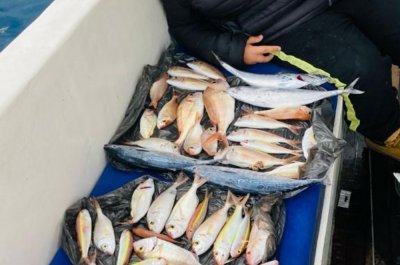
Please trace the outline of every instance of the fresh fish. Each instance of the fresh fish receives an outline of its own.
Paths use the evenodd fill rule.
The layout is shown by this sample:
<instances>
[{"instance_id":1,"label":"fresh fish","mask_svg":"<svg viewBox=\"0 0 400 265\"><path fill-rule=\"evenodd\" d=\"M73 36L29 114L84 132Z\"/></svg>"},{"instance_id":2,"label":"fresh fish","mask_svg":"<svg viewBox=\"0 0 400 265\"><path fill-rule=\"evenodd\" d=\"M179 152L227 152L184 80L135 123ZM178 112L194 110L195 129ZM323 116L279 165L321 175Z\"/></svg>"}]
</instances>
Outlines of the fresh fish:
<instances>
[{"instance_id":1,"label":"fresh fish","mask_svg":"<svg viewBox=\"0 0 400 265\"><path fill-rule=\"evenodd\" d=\"M195 72L213 79L218 80L216 79L226 80L225 76L216 68L213 66L202 61L197 60L189 63L187 63L187 66L194 70Z\"/></svg>"},{"instance_id":2,"label":"fresh fish","mask_svg":"<svg viewBox=\"0 0 400 265\"><path fill-rule=\"evenodd\" d=\"M259 151L271 154L286 154L299 155L300 150L294 150L283 147L275 144L257 140L246 140L239 143L241 144L241 145L248 148Z\"/></svg>"},{"instance_id":3,"label":"fresh fish","mask_svg":"<svg viewBox=\"0 0 400 265\"><path fill-rule=\"evenodd\" d=\"M128 265L167 265L167 261L165 259L159 258L150 258L139 262L131 263Z\"/></svg>"},{"instance_id":4,"label":"fresh fish","mask_svg":"<svg viewBox=\"0 0 400 265\"><path fill-rule=\"evenodd\" d=\"M166 260L167 264L180 265L201 265L198 260L197 256L189 251L166 241L159 239L155 237L144 239L134 242L133 246L136 254L141 258L147 259L150 258L162 258Z\"/></svg>"},{"instance_id":5,"label":"fresh fish","mask_svg":"<svg viewBox=\"0 0 400 265\"><path fill-rule=\"evenodd\" d=\"M184 98L178 107L177 114L177 127L180 134L178 139L174 142L180 146L181 146L186 138L191 128L195 125L196 121L200 120L203 116L204 110L203 96L201 92L198 92L191 94Z\"/></svg>"},{"instance_id":6,"label":"fresh fish","mask_svg":"<svg viewBox=\"0 0 400 265\"><path fill-rule=\"evenodd\" d=\"M142 137L146 139L151 137L153 135L157 122L157 117L153 110L147 109L146 109L141 117L140 122L140 133Z\"/></svg>"},{"instance_id":7,"label":"fresh fish","mask_svg":"<svg viewBox=\"0 0 400 265\"><path fill-rule=\"evenodd\" d=\"M271 209L278 199L279 198L275 195L263 197L253 208L253 223L251 229L249 240L246 252L246 260L249 265L256 265L266 261L269 258L275 253L277 241L275 227L270 215Z\"/></svg>"},{"instance_id":8,"label":"fresh fish","mask_svg":"<svg viewBox=\"0 0 400 265\"><path fill-rule=\"evenodd\" d=\"M249 168L255 170L266 169L275 165L284 165L288 164L297 159L300 156L294 156L284 159L280 159L259 151L257 151L241 146L230 146L218 152L213 158L223 164L229 164L244 168Z\"/></svg>"},{"instance_id":9,"label":"fresh fish","mask_svg":"<svg viewBox=\"0 0 400 265\"><path fill-rule=\"evenodd\" d=\"M214 260L217 265L221 265L225 264L229 257L231 248L233 243L239 227L242 221L242 213L246 203L249 197L248 193L247 196L241 200L240 204L237 204L233 213L229 218L227 222L219 234L214 244L213 251L213 256Z\"/></svg>"},{"instance_id":10,"label":"fresh fish","mask_svg":"<svg viewBox=\"0 0 400 265\"><path fill-rule=\"evenodd\" d=\"M167 83L177 88L182 90L195 91L203 91L208 87L212 85L213 83L208 81L185 77L172 77L167 80Z\"/></svg>"},{"instance_id":11,"label":"fresh fish","mask_svg":"<svg viewBox=\"0 0 400 265\"><path fill-rule=\"evenodd\" d=\"M173 243L178 243L177 241L164 234L162 234L152 231L146 229L142 227L134 227L133 229L132 227L132 232L136 235L142 238L156 237L163 240Z\"/></svg>"},{"instance_id":12,"label":"fresh fish","mask_svg":"<svg viewBox=\"0 0 400 265\"><path fill-rule=\"evenodd\" d=\"M213 160L203 160L195 159L185 156L178 154L171 153L159 151L154 151L146 150L131 146L121 145L107 145L104 147L109 156L118 161L122 161L127 164L133 166L137 167L138 166L148 168L148 167L152 168L174 170L182 170L186 168L201 164L212 164L216 162Z\"/></svg>"},{"instance_id":13,"label":"fresh fish","mask_svg":"<svg viewBox=\"0 0 400 265\"><path fill-rule=\"evenodd\" d=\"M167 153L180 154L179 150L179 146L167 140L159 138L148 138L150 139L145 139L134 141L132 141L128 140L123 143L127 145L138 146L148 150L154 151L167 152Z\"/></svg>"},{"instance_id":14,"label":"fresh fish","mask_svg":"<svg viewBox=\"0 0 400 265\"><path fill-rule=\"evenodd\" d=\"M293 74L289 73L269 75L267 74L258 74L241 71L231 66L225 62L221 60L216 56L217 59L221 65L225 69L232 74L238 77L250 85L258 87L264 87L280 89L283 88L292 90L298 88L306 86L310 84L315 85L320 85L328 81L329 77L324 76L320 75L300 74Z\"/></svg>"},{"instance_id":15,"label":"fresh fish","mask_svg":"<svg viewBox=\"0 0 400 265\"><path fill-rule=\"evenodd\" d=\"M238 227L230 252L230 254L232 258L236 258L240 256L245 249L246 248L250 232L250 213L248 209L244 207L245 215L242 219L240 224Z\"/></svg>"},{"instance_id":16,"label":"fresh fish","mask_svg":"<svg viewBox=\"0 0 400 265\"><path fill-rule=\"evenodd\" d=\"M197 120L193 126L190 130L184 142L183 147L186 153L192 156L199 155L202 149L201 140L201 136L203 132L203 128L200 123L200 120Z\"/></svg>"},{"instance_id":17,"label":"fresh fish","mask_svg":"<svg viewBox=\"0 0 400 265\"><path fill-rule=\"evenodd\" d=\"M112 223L109 218L104 215L99 204L97 200L93 198L91 200L95 207L97 215L94 230L94 242L96 247L104 253L108 255L113 255L115 250L115 236Z\"/></svg>"},{"instance_id":18,"label":"fresh fish","mask_svg":"<svg viewBox=\"0 0 400 265\"><path fill-rule=\"evenodd\" d=\"M306 130L303 137L302 141L303 155L307 160L311 149L317 145L317 142L314 136L313 128L312 126Z\"/></svg>"},{"instance_id":19,"label":"fresh fish","mask_svg":"<svg viewBox=\"0 0 400 265\"><path fill-rule=\"evenodd\" d=\"M199 200L196 193L198 188L204 184L206 180L197 176L196 175L191 187L178 201L174 207L168 219L166 224L166 228L167 234L171 237L175 239L181 236L185 233L191 217L195 211L198 204Z\"/></svg>"},{"instance_id":20,"label":"fresh fish","mask_svg":"<svg viewBox=\"0 0 400 265\"><path fill-rule=\"evenodd\" d=\"M256 129L247 128L245 129L239 129L230 133L227 138L231 141L237 142L248 141L246 140L253 141L263 141L271 143L285 143L291 145L291 146L296 148L300 145L298 141L288 139L272 133Z\"/></svg>"},{"instance_id":21,"label":"fresh fish","mask_svg":"<svg viewBox=\"0 0 400 265\"><path fill-rule=\"evenodd\" d=\"M210 137L207 141L213 142L215 139L219 139L223 141L225 147L230 146L226 138L226 132L229 126L232 122L234 118L235 112L235 100L228 94L224 90L218 89L212 87L208 87L204 92L203 99L204 97L204 104L210 120L212 124L218 127L217 133Z\"/></svg>"},{"instance_id":22,"label":"fresh fish","mask_svg":"<svg viewBox=\"0 0 400 265\"><path fill-rule=\"evenodd\" d=\"M147 215L147 222L149 229L157 233L161 233L164 228L166 222L172 210L175 200L177 192L177 188L188 180L188 177L181 173L178 177L174 183L168 188L164 191L154 200L149 209Z\"/></svg>"},{"instance_id":23,"label":"fresh fish","mask_svg":"<svg viewBox=\"0 0 400 265\"><path fill-rule=\"evenodd\" d=\"M293 119L296 120L309 121L311 117L311 114L312 110L306 106L297 106L293 107L283 107L272 109L260 111L255 111L254 113L259 115L266 116L273 119L280 120L289 120Z\"/></svg>"},{"instance_id":24,"label":"fresh fish","mask_svg":"<svg viewBox=\"0 0 400 265\"><path fill-rule=\"evenodd\" d=\"M286 128L295 134L298 135L302 127L288 124L283 122L278 121L271 118L255 114L248 114L239 118L234 124L237 127L244 127L260 129L275 129Z\"/></svg>"},{"instance_id":25,"label":"fresh fish","mask_svg":"<svg viewBox=\"0 0 400 265\"><path fill-rule=\"evenodd\" d=\"M228 190L226 201L223 207L215 212L200 225L193 235L192 246L193 251L198 255L205 253L212 245L226 222L228 215L228 211L236 202L236 204L240 203L240 199L236 197Z\"/></svg>"},{"instance_id":26,"label":"fresh fish","mask_svg":"<svg viewBox=\"0 0 400 265\"><path fill-rule=\"evenodd\" d=\"M154 82L150 89L150 97L151 101L149 105L149 106L154 108L155 109L156 109L159 101L163 96L168 87L167 81L168 79L168 75L165 73L161 75L161 77L155 82Z\"/></svg>"},{"instance_id":27,"label":"fresh fish","mask_svg":"<svg viewBox=\"0 0 400 265\"><path fill-rule=\"evenodd\" d=\"M85 262L87 263L88 259L88 253L91 242L92 232L92 220L88 210L86 209L82 209L78 214L76 220L76 225L75 225L77 237L77 242L81 252L81 259L80 263Z\"/></svg>"},{"instance_id":28,"label":"fresh fish","mask_svg":"<svg viewBox=\"0 0 400 265\"><path fill-rule=\"evenodd\" d=\"M226 92L236 99L254 106L266 108L293 107L310 104L319 100L347 93L352 94L363 94L364 92L353 88L358 79L357 79L344 89L340 90L323 91L302 89L296 89L296 90L284 88L270 89L264 89L245 86L231 87Z\"/></svg>"},{"instance_id":29,"label":"fresh fish","mask_svg":"<svg viewBox=\"0 0 400 265\"><path fill-rule=\"evenodd\" d=\"M308 186L315 183L320 183L324 181L326 177L325 178L311 179L300 179L302 180L287 179L280 177L266 176L265 173L250 171L245 169L217 166L200 165L190 169L193 172L207 179L208 182L234 190L242 192L265 194L282 191L283 192L295 190Z\"/></svg>"},{"instance_id":30,"label":"fresh fish","mask_svg":"<svg viewBox=\"0 0 400 265\"><path fill-rule=\"evenodd\" d=\"M190 240L191 240L193 235L197 228L201 225L205 218L207 213L208 207L209 199L212 195L212 193L209 194L208 191L207 191L205 196L203 200L197 207L189 222L186 232L186 237Z\"/></svg>"},{"instance_id":31,"label":"fresh fish","mask_svg":"<svg viewBox=\"0 0 400 265\"><path fill-rule=\"evenodd\" d=\"M155 189L154 184L154 182L152 178L148 178L147 180L139 184L134 191L132 195L131 202L131 213L130 211L131 219L130 223L136 223L144 216L145 216L150 206Z\"/></svg>"},{"instance_id":32,"label":"fresh fish","mask_svg":"<svg viewBox=\"0 0 400 265\"><path fill-rule=\"evenodd\" d=\"M210 156L214 156L217 152L218 144L218 140L216 139L212 141L207 141L212 135L216 133L216 127L211 127L205 130L204 130L201 136L201 141L202 149Z\"/></svg>"},{"instance_id":33,"label":"fresh fish","mask_svg":"<svg viewBox=\"0 0 400 265\"><path fill-rule=\"evenodd\" d=\"M268 176L272 176L283 177L294 179L298 179L300 178L300 174L305 164L304 162L297 162L278 167L271 171L266 172L264 173Z\"/></svg>"},{"instance_id":34,"label":"fresh fish","mask_svg":"<svg viewBox=\"0 0 400 265\"><path fill-rule=\"evenodd\" d=\"M167 72L170 76L177 77L186 77L196 79L206 80L210 78L208 77L197 73L192 70L192 69L184 67L178 66L173 66L169 68Z\"/></svg>"},{"instance_id":35,"label":"fresh fish","mask_svg":"<svg viewBox=\"0 0 400 265\"><path fill-rule=\"evenodd\" d=\"M119 242L119 248L117 261L116 265L126 265L129 263L133 248L133 236L132 234L129 230L125 229L121 234Z\"/></svg>"},{"instance_id":36,"label":"fresh fish","mask_svg":"<svg viewBox=\"0 0 400 265\"><path fill-rule=\"evenodd\" d=\"M168 126L174 122L176 118L178 105L177 100L179 96L176 94L174 94L171 99L170 101L169 101L163 106L158 114L157 121L157 127L158 129L162 129Z\"/></svg>"}]
</instances>

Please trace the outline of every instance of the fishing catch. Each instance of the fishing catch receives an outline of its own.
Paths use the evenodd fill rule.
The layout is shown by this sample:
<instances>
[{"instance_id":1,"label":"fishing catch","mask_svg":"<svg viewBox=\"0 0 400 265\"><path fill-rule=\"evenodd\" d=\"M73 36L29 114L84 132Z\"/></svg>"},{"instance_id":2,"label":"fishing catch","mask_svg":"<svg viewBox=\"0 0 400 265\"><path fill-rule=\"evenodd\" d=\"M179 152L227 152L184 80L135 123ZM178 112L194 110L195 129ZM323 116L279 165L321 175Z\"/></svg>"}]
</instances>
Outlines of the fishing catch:
<instances>
[{"instance_id":1,"label":"fishing catch","mask_svg":"<svg viewBox=\"0 0 400 265\"><path fill-rule=\"evenodd\" d=\"M154 82L150 89L150 97L151 101L149 105L149 106L154 108L155 109L156 109L159 101L162 98L166 91L168 87L167 81L168 77L169 76L165 73L161 75L161 77L155 82Z\"/></svg>"},{"instance_id":2,"label":"fishing catch","mask_svg":"<svg viewBox=\"0 0 400 265\"><path fill-rule=\"evenodd\" d=\"M77 237L77 242L80 249L81 253L80 263L84 262L88 264L90 261L88 255L89 249L91 244L92 230L92 220L88 210L86 209L82 209L78 214L76 220L76 225L75 225Z\"/></svg>"},{"instance_id":3,"label":"fishing catch","mask_svg":"<svg viewBox=\"0 0 400 265\"><path fill-rule=\"evenodd\" d=\"M262 141L272 143L285 143L295 148L299 147L300 142L295 140L291 140L275 134L261 130L248 128L243 128L245 129L239 129L232 132L228 135L227 139L234 142L255 141Z\"/></svg>"},{"instance_id":4,"label":"fishing catch","mask_svg":"<svg viewBox=\"0 0 400 265\"><path fill-rule=\"evenodd\" d=\"M140 135L144 138L146 139L151 137L153 135L157 122L157 117L153 110L147 109L146 109L143 114L140 120Z\"/></svg>"},{"instance_id":5,"label":"fishing catch","mask_svg":"<svg viewBox=\"0 0 400 265\"><path fill-rule=\"evenodd\" d=\"M167 140L159 138L147 138L149 139L145 139L134 141L127 140L123 142L125 143L123 144L141 147L148 150L154 151L167 152L167 153L180 154L179 150L179 146Z\"/></svg>"},{"instance_id":6,"label":"fishing catch","mask_svg":"<svg viewBox=\"0 0 400 265\"><path fill-rule=\"evenodd\" d=\"M256 114L248 114L239 118L234 124L234 126L239 127L243 127L259 129L276 129L285 128L289 130L293 133L297 135L299 134L302 127L289 124L264 116L263 116Z\"/></svg>"},{"instance_id":7,"label":"fishing catch","mask_svg":"<svg viewBox=\"0 0 400 265\"><path fill-rule=\"evenodd\" d=\"M133 248L133 241L134 241L132 233L129 230L125 229L121 234L119 242L119 249L118 254L117 261L116 265L126 265L128 264L131 257L132 252Z\"/></svg>"},{"instance_id":8,"label":"fishing catch","mask_svg":"<svg viewBox=\"0 0 400 265\"><path fill-rule=\"evenodd\" d=\"M115 250L115 236L113 226L111 221L108 217L104 215L98 202L96 199L92 198L91 200L95 207L97 215L94 230L94 235L93 239L96 247L100 250L107 255L113 255Z\"/></svg>"},{"instance_id":9,"label":"fishing catch","mask_svg":"<svg viewBox=\"0 0 400 265\"><path fill-rule=\"evenodd\" d=\"M309 121L311 118L311 114L312 110L306 106L297 106L293 107L282 107L273 109L258 111L254 111L254 113L259 115L266 116L273 119L278 120L294 120Z\"/></svg>"},{"instance_id":10,"label":"fishing catch","mask_svg":"<svg viewBox=\"0 0 400 265\"><path fill-rule=\"evenodd\" d=\"M212 193L208 193L208 189L205 196L203 200L197 207L189 222L186 232L186 236L190 241L192 238L193 234L197 229L203 222L205 218L207 213L209 200L212 195Z\"/></svg>"},{"instance_id":11,"label":"fishing catch","mask_svg":"<svg viewBox=\"0 0 400 265\"><path fill-rule=\"evenodd\" d=\"M178 96L177 94L173 94L173 95L170 101L169 101L163 106L158 114L157 121L157 127L158 129L162 129L168 126L173 123L176 119L177 113L178 104L177 102Z\"/></svg>"},{"instance_id":12,"label":"fishing catch","mask_svg":"<svg viewBox=\"0 0 400 265\"><path fill-rule=\"evenodd\" d=\"M144 216L145 216L150 206L155 189L154 184L154 182L152 178L150 178L145 181L137 186L132 195L131 202L131 213L130 211L131 218L130 223L136 223Z\"/></svg>"},{"instance_id":13,"label":"fishing catch","mask_svg":"<svg viewBox=\"0 0 400 265\"><path fill-rule=\"evenodd\" d=\"M202 61L197 60L192 62L187 63L188 68L189 67L195 72L208 77L215 80L221 79L219 80L226 80L225 76L216 68L213 66L207 63Z\"/></svg>"},{"instance_id":14,"label":"fishing catch","mask_svg":"<svg viewBox=\"0 0 400 265\"><path fill-rule=\"evenodd\" d=\"M184 77L196 79L205 80L209 79L210 78L204 75L200 74L199 74L193 71L192 69L184 67L178 66L172 66L167 70L168 75L175 77Z\"/></svg>"}]
</instances>

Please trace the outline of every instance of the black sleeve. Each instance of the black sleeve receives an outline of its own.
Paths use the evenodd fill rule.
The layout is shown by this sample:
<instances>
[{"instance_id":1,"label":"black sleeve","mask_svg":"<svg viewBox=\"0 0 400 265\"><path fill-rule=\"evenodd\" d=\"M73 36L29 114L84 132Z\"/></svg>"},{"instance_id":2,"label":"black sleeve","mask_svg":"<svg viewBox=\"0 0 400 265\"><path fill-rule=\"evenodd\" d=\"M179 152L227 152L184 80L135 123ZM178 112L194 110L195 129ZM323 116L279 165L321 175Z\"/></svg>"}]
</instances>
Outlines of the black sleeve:
<instances>
[{"instance_id":1,"label":"black sleeve","mask_svg":"<svg viewBox=\"0 0 400 265\"><path fill-rule=\"evenodd\" d=\"M234 33L229 31L225 31L214 26L205 18L193 10L190 5L184 3L180 3L179 0L163 0L164 8L166 12L170 33L182 47L186 49L195 56L210 63L217 64L212 52L213 51L229 64L239 67L244 65L243 58L245 45L248 37L241 33Z\"/></svg>"}]
</instances>

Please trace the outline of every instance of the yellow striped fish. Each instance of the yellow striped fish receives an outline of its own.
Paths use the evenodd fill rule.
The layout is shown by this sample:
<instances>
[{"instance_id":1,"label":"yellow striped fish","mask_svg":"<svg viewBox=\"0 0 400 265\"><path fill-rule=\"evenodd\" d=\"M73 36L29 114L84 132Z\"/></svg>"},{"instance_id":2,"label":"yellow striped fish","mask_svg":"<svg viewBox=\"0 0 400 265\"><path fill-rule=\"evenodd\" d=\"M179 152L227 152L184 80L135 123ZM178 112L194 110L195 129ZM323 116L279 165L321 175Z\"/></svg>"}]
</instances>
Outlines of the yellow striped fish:
<instances>
[{"instance_id":1,"label":"yellow striped fish","mask_svg":"<svg viewBox=\"0 0 400 265\"><path fill-rule=\"evenodd\" d=\"M92 222L91 217L88 210L84 209L82 209L78 214L76 220L76 228L78 243L79 247L81 251L81 262L89 260L88 259L88 253L91 242L92 232Z\"/></svg>"},{"instance_id":2,"label":"yellow striped fish","mask_svg":"<svg viewBox=\"0 0 400 265\"><path fill-rule=\"evenodd\" d=\"M127 265L130 259L132 253L133 247L133 236L131 232L127 229L125 229L121 234L119 242L119 248L117 261L116 265Z\"/></svg>"},{"instance_id":3,"label":"yellow striped fish","mask_svg":"<svg viewBox=\"0 0 400 265\"><path fill-rule=\"evenodd\" d=\"M246 248L250 232L250 214L249 210L246 208L243 210L245 211L245 215L240 224L231 248L230 253L231 257L234 258L239 257L244 250Z\"/></svg>"},{"instance_id":4,"label":"yellow striped fish","mask_svg":"<svg viewBox=\"0 0 400 265\"><path fill-rule=\"evenodd\" d=\"M209 194L206 190L206 194L202 202L200 203L195 212L192 216L187 229L186 232L186 236L190 241L194 233L197 229L203 222L206 216L207 211L208 207L209 199L212 195L212 193Z\"/></svg>"}]
</instances>

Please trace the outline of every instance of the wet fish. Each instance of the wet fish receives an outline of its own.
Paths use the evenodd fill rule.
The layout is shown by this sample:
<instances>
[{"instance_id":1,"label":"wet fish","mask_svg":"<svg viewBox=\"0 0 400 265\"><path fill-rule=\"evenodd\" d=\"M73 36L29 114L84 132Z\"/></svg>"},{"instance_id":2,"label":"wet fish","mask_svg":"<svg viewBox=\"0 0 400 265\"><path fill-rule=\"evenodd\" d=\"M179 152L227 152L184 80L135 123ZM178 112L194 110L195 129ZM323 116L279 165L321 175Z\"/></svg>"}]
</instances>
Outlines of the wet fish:
<instances>
[{"instance_id":1,"label":"wet fish","mask_svg":"<svg viewBox=\"0 0 400 265\"><path fill-rule=\"evenodd\" d=\"M242 221L242 213L246 203L249 197L249 193L246 197L241 200L239 204L237 204L233 213L229 218L227 222L219 234L214 244L213 251L213 256L214 260L217 265L221 265L225 264L229 257L231 248L233 243L239 227Z\"/></svg>"},{"instance_id":2,"label":"wet fish","mask_svg":"<svg viewBox=\"0 0 400 265\"><path fill-rule=\"evenodd\" d=\"M174 94L171 99L170 101L169 101L163 106L158 114L157 121L157 127L158 129L162 129L168 126L174 122L176 118L178 105L177 100L179 96L176 94Z\"/></svg>"},{"instance_id":3,"label":"wet fish","mask_svg":"<svg viewBox=\"0 0 400 265\"><path fill-rule=\"evenodd\" d=\"M255 170L266 169L275 165L286 165L299 158L299 156L294 156L284 159L280 159L259 151L254 150L241 146L230 146L218 152L213 158L223 164L229 164L244 168L249 168Z\"/></svg>"},{"instance_id":4,"label":"wet fish","mask_svg":"<svg viewBox=\"0 0 400 265\"><path fill-rule=\"evenodd\" d=\"M148 238L137 241L133 244L135 252L140 258L162 258L166 260L167 264L180 265L201 265L198 260L197 256L189 251L166 241L153 237L151 238Z\"/></svg>"},{"instance_id":5,"label":"wet fish","mask_svg":"<svg viewBox=\"0 0 400 265\"><path fill-rule=\"evenodd\" d=\"M129 262L132 253L133 247L133 238L132 234L129 230L125 229L121 234L119 242L119 249L118 254L117 261L116 265L127 265Z\"/></svg>"},{"instance_id":6,"label":"wet fish","mask_svg":"<svg viewBox=\"0 0 400 265\"><path fill-rule=\"evenodd\" d=\"M273 119L280 120L289 120L293 119L296 120L309 121L311 117L311 114L312 110L306 106L297 106L293 107L283 107L272 109L260 111L255 111L254 113L259 115L266 116Z\"/></svg>"},{"instance_id":7,"label":"wet fish","mask_svg":"<svg viewBox=\"0 0 400 265\"><path fill-rule=\"evenodd\" d=\"M197 207L189 222L188 226L186 230L186 237L190 240L191 240L193 235L197 228L201 225L205 218L207 213L209 200L212 195L212 193L208 193L208 190L203 200Z\"/></svg>"},{"instance_id":8,"label":"wet fish","mask_svg":"<svg viewBox=\"0 0 400 265\"><path fill-rule=\"evenodd\" d=\"M139 262L131 263L128 265L167 265L167 261L165 259L159 258L150 258Z\"/></svg>"},{"instance_id":9,"label":"wet fish","mask_svg":"<svg viewBox=\"0 0 400 265\"><path fill-rule=\"evenodd\" d=\"M206 180L195 175L195 178L190 189L180 198L174 207L168 219L165 227L166 227L167 234L171 237L175 239L181 236L185 233L191 217L195 211L198 204L199 200L196 193L198 188L204 184Z\"/></svg>"},{"instance_id":10,"label":"wet fish","mask_svg":"<svg viewBox=\"0 0 400 265\"><path fill-rule=\"evenodd\" d=\"M294 179L299 179L301 174L300 175L302 167L306 164L303 162L297 162L278 167L271 171L265 172L266 175L271 176L284 177Z\"/></svg>"},{"instance_id":11,"label":"wet fish","mask_svg":"<svg viewBox=\"0 0 400 265\"><path fill-rule=\"evenodd\" d=\"M195 61L187 63L187 66L194 70L195 72L213 79L218 80L216 79L226 80L225 76L221 73L218 69L211 65L202 61L196 60L198 61Z\"/></svg>"},{"instance_id":12,"label":"wet fish","mask_svg":"<svg viewBox=\"0 0 400 265\"><path fill-rule=\"evenodd\" d=\"M167 72L170 76L177 77L185 77L203 80L206 80L210 78L208 77L197 73L192 70L192 69L184 67L178 66L173 66L169 68Z\"/></svg>"},{"instance_id":13,"label":"wet fish","mask_svg":"<svg viewBox=\"0 0 400 265\"><path fill-rule=\"evenodd\" d=\"M177 126L179 133L179 138L174 142L178 145L181 146L186 138L191 128L195 125L196 121L200 120L203 116L204 110L203 96L201 92L198 92L191 94L184 98L178 107L177 114Z\"/></svg>"},{"instance_id":14,"label":"wet fish","mask_svg":"<svg viewBox=\"0 0 400 265\"><path fill-rule=\"evenodd\" d=\"M245 129L239 129L230 133L227 138L231 141L237 142L248 141L246 140L253 141L263 141L271 143L285 143L291 145L291 146L296 148L299 146L299 142L295 140L291 140L275 134L268 132L256 129L247 128Z\"/></svg>"},{"instance_id":15,"label":"wet fish","mask_svg":"<svg viewBox=\"0 0 400 265\"><path fill-rule=\"evenodd\" d=\"M285 88L273 89L264 89L245 86L231 87L226 92L236 99L251 105L265 108L294 107L308 104L327 98L347 93L352 94L362 94L365 92L353 88L358 79L357 79L348 86L342 90L320 91L316 90L298 89L294 90Z\"/></svg>"},{"instance_id":16,"label":"wet fish","mask_svg":"<svg viewBox=\"0 0 400 265\"><path fill-rule=\"evenodd\" d=\"M193 235L192 246L193 251L198 255L205 253L212 245L226 222L228 215L228 210L236 203L240 203L240 198L235 197L232 193L228 190L226 201L223 207L215 212L200 225Z\"/></svg>"},{"instance_id":17,"label":"wet fish","mask_svg":"<svg viewBox=\"0 0 400 265\"><path fill-rule=\"evenodd\" d=\"M192 156L199 155L202 149L201 140L201 136L203 132L203 128L200 123L200 120L197 120L191 129L190 129L188 134L184 142L183 147L186 153Z\"/></svg>"},{"instance_id":18,"label":"wet fish","mask_svg":"<svg viewBox=\"0 0 400 265\"><path fill-rule=\"evenodd\" d=\"M214 156L217 152L218 144L218 140L216 139L212 141L207 141L212 135L216 133L216 127L211 127L205 130L204 130L201 136L201 141L202 149L210 156Z\"/></svg>"},{"instance_id":19,"label":"wet fish","mask_svg":"<svg viewBox=\"0 0 400 265\"><path fill-rule=\"evenodd\" d=\"M188 180L189 178L182 173L178 177L174 183L168 188L164 191L154 200L149 209L147 213L147 222L149 229L157 233L161 233L164 228L166 222L172 210L176 197L177 192L177 188Z\"/></svg>"},{"instance_id":20,"label":"wet fish","mask_svg":"<svg viewBox=\"0 0 400 265\"><path fill-rule=\"evenodd\" d=\"M271 118L255 114L249 114L241 117L233 124L237 127L244 127L260 129L276 129L285 128L289 130L295 134L299 134L299 133L302 128L303 127L288 124L283 122L278 121Z\"/></svg>"},{"instance_id":21,"label":"wet fish","mask_svg":"<svg viewBox=\"0 0 400 265\"><path fill-rule=\"evenodd\" d=\"M153 135L157 122L157 117L153 110L147 109L146 109L141 117L140 122L140 133L142 137L146 139L151 137Z\"/></svg>"},{"instance_id":22,"label":"wet fish","mask_svg":"<svg viewBox=\"0 0 400 265\"><path fill-rule=\"evenodd\" d=\"M303 137L302 142L303 154L306 159L308 159L309 154L310 150L311 149L317 145L317 142L314 136L313 128L312 126L306 130Z\"/></svg>"},{"instance_id":23,"label":"wet fish","mask_svg":"<svg viewBox=\"0 0 400 265\"><path fill-rule=\"evenodd\" d=\"M222 67L232 74L238 77L250 85L260 87L278 88L277 89L283 88L294 89L298 88L303 87L310 84L315 85L320 85L328 81L329 77L324 76L320 75L302 74L282 73L284 74L258 74L241 71L231 66L225 62L219 59L219 57L215 55Z\"/></svg>"},{"instance_id":24,"label":"wet fish","mask_svg":"<svg viewBox=\"0 0 400 265\"><path fill-rule=\"evenodd\" d=\"M169 76L165 73L161 75L161 76L157 81L153 83L150 89L150 97L151 101L149 105L149 106L154 108L155 109L156 109L159 101L163 96L168 87L167 81L168 77Z\"/></svg>"},{"instance_id":25,"label":"wet fish","mask_svg":"<svg viewBox=\"0 0 400 265\"><path fill-rule=\"evenodd\" d=\"M246 248L250 232L250 211L246 208L244 208L245 215L242 219L240 225L239 225L235 236L231 247L230 254L232 258L236 258L240 256L245 249Z\"/></svg>"},{"instance_id":26,"label":"wet fish","mask_svg":"<svg viewBox=\"0 0 400 265\"><path fill-rule=\"evenodd\" d=\"M265 173L250 171L245 169L217 166L200 165L189 169L194 173L207 179L208 182L234 190L242 192L265 194L282 191L281 192L291 191L305 187L315 183L320 183L324 181L326 177L325 178L296 180L270 176L266 177Z\"/></svg>"},{"instance_id":27,"label":"wet fish","mask_svg":"<svg viewBox=\"0 0 400 265\"><path fill-rule=\"evenodd\" d=\"M124 142L124 144L129 145L141 147L145 149L153 151L157 151L176 154L180 154L179 150L179 146L176 145L176 144L164 139L158 138L151 138L147 139L143 139L135 141L132 141L128 140Z\"/></svg>"},{"instance_id":28,"label":"wet fish","mask_svg":"<svg viewBox=\"0 0 400 265\"><path fill-rule=\"evenodd\" d=\"M235 112L235 100L228 94L224 90L208 87L204 92L203 99L204 97L204 105L208 114L210 120L212 124L217 126L217 133L210 137L207 141L211 142L217 139L222 140L226 148L229 144L226 138L226 132L229 126L232 122L234 118Z\"/></svg>"},{"instance_id":29,"label":"wet fish","mask_svg":"<svg viewBox=\"0 0 400 265\"><path fill-rule=\"evenodd\" d=\"M154 184L154 182L152 178L148 178L147 180L139 184L134 191L131 198L131 213L130 211L131 219L131 223L137 223L141 218L145 216L150 206L155 189Z\"/></svg>"},{"instance_id":30,"label":"wet fish","mask_svg":"<svg viewBox=\"0 0 400 265\"><path fill-rule=\"evenodd\" d=\"M163 240L173 243L178 243L177 241L164 234L162 234L152 231L146 229L142 227L134 227L133 229L132 227L132 232L136 235L142 238L156 237Z\"/></svg>"},{"instance_id":31,"label":"wet fish","mask_svg":"<svg viewBox=\"0 0 400 265\"><path fill-rule=\"evenodd\" d=\"M89 248L91 244L92 230L92 220L88 210L86 209L82 209L78 214L76 220L76 225L75 225L77 237L77 242L81 252L81 256L80 263L85 262L87 263L89 258L88 259L88 254Z\"/></svg>"},{"instance_id":32,"label":"wet fish","mask_svg":"<svg viewBox=\"0 0 400 265\"><path fill-rule=\"evenodd\" d=\"M96 247L104 253L108 255L113 255L115 250L115 236L112 223L108 217L104 215L98 202L96 199L92 198L91 200L95 207L97 215L95 223L94 231L94 235L93 239Z\"/></svg>"},{"instance_id":33,"label":"wet fish","mask_svg":"<svg viewBox=\"0 0 400 265\"><path fill-rule=\"evenodd\" d=\"M177 88L182 90L195 91L204 91L207 87L212 85L213 83L209 81L197 79L186 77L172 77L167 80L167 83Z\"/></svg>"},{"instance_id":34,"label":"wet fish","mask_svg":"<svg viewBox=\"0 0 400 265\"><path fill-rule=\"evenodd\" d=\"M259 151L271 154L286 154L299 155L299 152L303 152L300 150L294 150L283 147L275 144L257 140L246 140L239 143L241 144L241 145L250 149Z\"/></svg>"}]
</instances>

